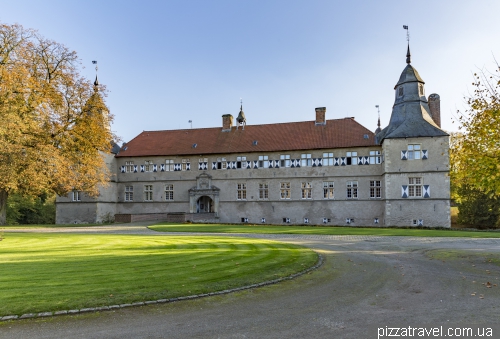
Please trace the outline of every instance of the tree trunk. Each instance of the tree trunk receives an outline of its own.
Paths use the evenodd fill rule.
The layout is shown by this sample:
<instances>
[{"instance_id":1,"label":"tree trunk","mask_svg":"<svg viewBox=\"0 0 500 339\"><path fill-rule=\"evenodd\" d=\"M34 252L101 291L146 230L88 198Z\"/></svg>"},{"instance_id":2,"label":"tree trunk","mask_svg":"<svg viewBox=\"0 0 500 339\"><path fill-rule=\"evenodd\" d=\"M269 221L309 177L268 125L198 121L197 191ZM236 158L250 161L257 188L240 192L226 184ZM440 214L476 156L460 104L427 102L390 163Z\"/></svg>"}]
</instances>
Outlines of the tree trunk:
<instances>
[{"instance_id":1,"label":"tree trunk","mask_svg":"<svg viewBox=\"0 0 500 339\"><path fill-rule=\"evenodd\" d=\"M7 197L8 195L6 191L0 190L0 225L5 225L6 223L6 215L7 201Z\"/></svg>"}]
</instances>

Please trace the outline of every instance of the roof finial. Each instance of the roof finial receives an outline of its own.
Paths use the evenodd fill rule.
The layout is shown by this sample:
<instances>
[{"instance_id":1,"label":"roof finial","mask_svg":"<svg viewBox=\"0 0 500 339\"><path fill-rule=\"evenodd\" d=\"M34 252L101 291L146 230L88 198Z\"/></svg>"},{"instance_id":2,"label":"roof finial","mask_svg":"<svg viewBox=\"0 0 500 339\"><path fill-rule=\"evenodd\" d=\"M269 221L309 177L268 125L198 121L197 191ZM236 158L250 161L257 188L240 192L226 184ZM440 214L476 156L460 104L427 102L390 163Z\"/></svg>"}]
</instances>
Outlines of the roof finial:
<instances>
[{"instance_id":1,"label":"roof finial","mask_svg":"<svg viewBox=\"0 0 500 339\"><path fill-rule=\"evenodd\" d=\"M410 39L409 30L407 25L403 25L403 27L407 32L407 37L408 45L406 59L406 63L409 64L411 63L411 56L409 47L409 43Z\"/></svg>"},{"instance_id":2,"label":"roof finial","mask_svg":"<svg viewBox=\"0 0 500 339\"><path fill-rule=\"evenodd\" d=\"M379 105L375 105L376 109L377 107L378 113L378 119L377 128L375 132L375 133L379 133L381 131L380 116L380 112Z\"/></svg>"},{"instance_id":3,"label":"roof finial","mask_svg":"<svg viewBox=\"0 0 500 339\"><path fill-rule=\"evenodd\" d=\"M96 90L99 85L97 75L98 68L97 63L98 62L94 60L91 62L97 66L95 66L96 74L96 78L94 82L94 83L95 88Z\"/></svg>"}]
</instances>

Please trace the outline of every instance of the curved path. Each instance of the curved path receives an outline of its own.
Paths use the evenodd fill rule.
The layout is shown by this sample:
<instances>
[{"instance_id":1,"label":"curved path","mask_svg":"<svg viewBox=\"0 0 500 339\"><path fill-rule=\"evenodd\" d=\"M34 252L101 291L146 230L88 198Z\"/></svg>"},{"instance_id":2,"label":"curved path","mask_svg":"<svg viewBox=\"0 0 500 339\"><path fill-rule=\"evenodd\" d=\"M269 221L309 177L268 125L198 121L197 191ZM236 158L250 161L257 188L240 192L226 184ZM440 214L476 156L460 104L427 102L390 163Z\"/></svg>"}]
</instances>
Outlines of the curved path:
<instances>
[{"instance_id":1,"label":"curved path","mask_svg":"<svg viewBox=\"0 0 500 339\"><path fill-rule=\"evenodd\" d=\"M479 324L497 329L496 337L500 337L500 286L500 267L471 253L488 253L500 259L500 239L434 238L359 236L285 235L245 234L236 236L263 238L298 244L314 249L324 255L325 261L321 268L297 279L270 286L220 296L99 313L0 323L0 338L239 338L376 338L376 327L394 326L453 325L461 326ZM143 234L165 236L170 234L154 232L142 226L109 226L61 229L37 229L34 231ZM455 253L449 259L439 260L435 259L436 249ZM485 287L486 282L491 282L491 288ZM456 255L456 250L465 252Z\"/></svg>"}]
</instances>

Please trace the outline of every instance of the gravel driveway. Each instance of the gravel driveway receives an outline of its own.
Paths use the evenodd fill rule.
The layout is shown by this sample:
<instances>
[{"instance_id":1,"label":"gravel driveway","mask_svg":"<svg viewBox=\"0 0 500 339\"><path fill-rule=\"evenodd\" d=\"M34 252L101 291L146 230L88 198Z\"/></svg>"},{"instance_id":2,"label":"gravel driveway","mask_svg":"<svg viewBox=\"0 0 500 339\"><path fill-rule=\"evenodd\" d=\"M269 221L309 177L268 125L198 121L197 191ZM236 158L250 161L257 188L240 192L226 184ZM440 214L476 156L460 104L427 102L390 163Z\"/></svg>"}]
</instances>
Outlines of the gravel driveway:
<instances>
[{"instance_id":1,"label":"gravel driveway","mask_svg":"<svg viewBox=\"0 0 500 339\"><path fill-rule=\"evenodd\" d=\"M304 276L278 284L231 294L165 304L98 313L8 322L0 323L0 338L235 338L377 338L376 327L440 325L444 326L482 324L489 327L496 326L495 338L500 338L500 286L500 267L490 260L500 259L500 239L384 237L372 236L269 235L246 235L239 236L271 239L306 246L322 254L326 260L322 267ZM71 232L145 234L168 235L151 231L142 226L106 226L67 229ZM437 260L440 252L447 256Z\"/></svg>"}]
</instances>

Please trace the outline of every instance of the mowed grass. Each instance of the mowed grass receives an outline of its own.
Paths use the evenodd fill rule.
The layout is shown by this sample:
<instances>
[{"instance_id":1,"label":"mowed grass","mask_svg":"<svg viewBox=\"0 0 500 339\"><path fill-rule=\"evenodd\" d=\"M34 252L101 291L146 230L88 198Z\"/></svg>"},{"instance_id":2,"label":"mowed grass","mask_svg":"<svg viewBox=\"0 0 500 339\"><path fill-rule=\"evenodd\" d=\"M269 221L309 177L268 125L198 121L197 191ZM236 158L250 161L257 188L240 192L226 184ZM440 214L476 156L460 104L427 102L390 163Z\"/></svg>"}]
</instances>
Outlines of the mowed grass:
<instances>
[{"instance_id":1,"label":"mowed grass","mask_svg":"<svg viewBox=\"0 0 500 339\"><path fill-rule=\"evenodd\" d=\"M459 237L482 238L500 238L500 232L496 231L468 231L445 229L398 228L354 227L344 227L336 226L332 227L310 226L287 226L275 225L277 226L247 225L243 224L239 225L205 224L178 224L161 223L147 227L153 230L161 232L198 232L202 233L206 232L215 233L251 233L274 234L308 234L331 235L364 235L387 236L407 236L430 237Z\"/></svg>"},{"instance_id":2,"label":"mowed grass","mask_svg":"<svg viewBox=\"0 0 500 339\"><path fill-rule=\"evenodd\" d=\"M264 240L236 238L187 236L175 237L116 235L41 234L36 233L6 233L0 244L0 316L50 311L77 309L185 296L223 290L279 278L301 271L315 264L317 260L317 254L309 249L293 245Z\"/></svg>"}]
</instances>

